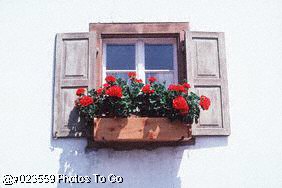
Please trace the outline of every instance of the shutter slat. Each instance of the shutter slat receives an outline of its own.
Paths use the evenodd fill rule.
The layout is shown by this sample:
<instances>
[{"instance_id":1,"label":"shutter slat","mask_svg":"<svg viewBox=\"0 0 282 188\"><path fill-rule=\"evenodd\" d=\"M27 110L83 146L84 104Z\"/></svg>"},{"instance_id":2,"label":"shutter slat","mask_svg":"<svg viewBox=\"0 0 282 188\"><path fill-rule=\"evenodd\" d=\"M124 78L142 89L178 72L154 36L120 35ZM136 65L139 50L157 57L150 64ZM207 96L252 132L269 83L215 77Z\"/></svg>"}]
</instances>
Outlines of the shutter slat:
<instances>
[{"instance_id":1,"label":"shutter slat","mask_svg":"<svg viewBox=\"0 0 282 188\"><path fill-rule=\"evenodd\" d=\"M95 55L96 35L94 32L89 32L85 33L71 33L57 34L56 39L56 51L55 74L54 95L53 128L53 137L80 137L85 135L85 130L86 122L80 119L78 111L74 106L74 101L76 98L75 93L77 89L81 87L83 88L90 89L95 88L95 74L94 70L96 54Z\"/></svg>"},{"instance_id":2,"label":"shutter slat","mask_svg":"<svg viewBox=\"0 0 282 188\"><path fill-rule=\"evenodd\" d=\"M198 95L207 95L211 100L211 105L209 111L201 111L199 122L192 125L192 135L196 136L213 135L230 135L229 107L227 79L226 60L225 55L224 34L215 32L194 32L186 31L186 52L188 80Z\"/></svg>"},{"instance_id":3,"label":"shutter slat","mask_svg":"<svg viewBox=\"0 0 282 188\"><path fill-rule=\"evenodd\" d=\"M89 80L63 80L61 83L61 87L76 87L83 86L87 87L89 84Z\"/></svg>"},{"instance_id":4,"label":"shutter slat","mask_svg":"<svg viewBox=\"0 0 282 188\"><path fill-rule=\"evenodd\" d=\"M214 79L194 79L194 85L198 85L209 86L221 86L223 84L222 80Z\"/></svg>"}]
</instances>

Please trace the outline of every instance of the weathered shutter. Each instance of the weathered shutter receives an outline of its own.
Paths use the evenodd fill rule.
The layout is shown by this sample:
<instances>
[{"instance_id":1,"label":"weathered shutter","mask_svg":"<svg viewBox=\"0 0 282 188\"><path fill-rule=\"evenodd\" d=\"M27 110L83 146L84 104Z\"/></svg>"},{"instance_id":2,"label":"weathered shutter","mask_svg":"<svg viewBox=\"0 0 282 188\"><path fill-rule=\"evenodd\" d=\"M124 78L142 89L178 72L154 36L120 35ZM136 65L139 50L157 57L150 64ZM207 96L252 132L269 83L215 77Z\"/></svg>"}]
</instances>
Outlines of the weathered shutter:
<instances>
[{"instance_id":1,"label":"weathered shutter","mask_svg":"<svg viewBox=\"0 0 282 188\"><path fill-rule=\"evenodd\" d=\"M193 124L192 129L192 135L198 136L207 135L230 135L229 106L228 94L226 61L225 54L224 33L210 32L192 32L188 31L186 34L186 48L187 70L187 78L194 88L194 91L200 95L207 95L211 100L211 105L209 111L201 111L200 118L198 123Z\"/></svg>"},{"instance_id":2,"label":"weathered shutter","mask_svg":"<svg viewBox=\"0 0 282 188\"><path fill-rule=\"evenodd\" d=\"M53 126L53 137L80 137L85 135L85 121L81 120L79 116L78 111L74 106L74 102L76 98L75 93L77 88L95 88L95 81L94 69L96 54L96 36L94 32L90 32L86 33L73 33L57 34L56 39L56 48L55 71L54 94Z\"/></svg>"}]
</instances>

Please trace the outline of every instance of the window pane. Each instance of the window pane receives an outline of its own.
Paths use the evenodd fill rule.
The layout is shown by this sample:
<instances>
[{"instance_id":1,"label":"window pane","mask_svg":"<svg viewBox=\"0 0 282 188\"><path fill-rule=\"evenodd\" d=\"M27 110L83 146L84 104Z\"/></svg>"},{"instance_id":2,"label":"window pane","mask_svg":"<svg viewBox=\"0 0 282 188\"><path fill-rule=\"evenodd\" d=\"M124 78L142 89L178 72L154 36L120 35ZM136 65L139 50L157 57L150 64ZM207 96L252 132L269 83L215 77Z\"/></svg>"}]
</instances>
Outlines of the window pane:
<instances>
[{"instance_id":1,"label":"window pane","mask_svg":"<svg viewBox=\"0 0 282 188\"><path fill-rule=\"evenodd\" d=\"M145 44L145 69L150 70L159 70L166 69L173 70L173 45L171 44Z\"/></svg>"},{"instance_id":2,"label":"window pane","mask_svg":"<svg viewBox=\"0 0 282 188\"><path fill-rule=\"evenodd\" d=\"M108 44L106 47L106 66L107 70L135 70L135 45L128 45L112 44Z\"/></svg>"},{"instance_id":3,"label":"window pane","mask_svg":"<svg viewBox=\"0 0 282 188\"><path fill-rule=\"evenodd\" d=\"M163 83L165 80L166 84L165 83L166 87L169 86L169 85L174 83L174 76L173 72L169 72L167 73L146 73L146 83L148 83L148 78L154 76L152 77L156 77L158 82L161 83Z\"/></svg>"}]
</instances>

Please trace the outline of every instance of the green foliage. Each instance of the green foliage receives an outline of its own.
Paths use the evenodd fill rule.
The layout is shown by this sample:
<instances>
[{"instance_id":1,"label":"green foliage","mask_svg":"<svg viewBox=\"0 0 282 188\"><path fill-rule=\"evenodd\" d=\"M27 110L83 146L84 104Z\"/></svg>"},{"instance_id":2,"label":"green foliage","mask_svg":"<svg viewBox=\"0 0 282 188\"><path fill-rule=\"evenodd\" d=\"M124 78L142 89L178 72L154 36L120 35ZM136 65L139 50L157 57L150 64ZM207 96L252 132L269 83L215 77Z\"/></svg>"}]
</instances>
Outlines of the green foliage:
<instances>
[{"instance_id":1,"label":"green foliage","mask_svg":"<svg viewBox=\"0 0 282 188\"><path fill-rule=\"evenodd\" d=\"M195 94L195 93L188 91L189 87L182 91L165 88L165 83L160 83L156 82L150 83L148 93L144 88L144 83L136 81L135 77L131 77L128 85L126 80L117 79L113 82L108 82L106 86L88 91L86 95L92 97L94 102L87 106L83 106L78 102L77 106L79 109L81 114L90 120L96 117L127 117L131 115L154 117L166 117L172 120L180 120L186 123L191 123L198 121L200 113L200 97ZM180 96L184 98L189 108L187 112L184 113L174 108L173 101ZM121 97L117 95L109 93L109 88L115 86L121 88L122 95ZM81 95L77 101L82 97ZM176 86L182 86L181 84Z\"/></svg>"},{"instance_id":2,"label":"green foliage","mask_svg":"<svg viewBox=\"0 0 282 188\"><path fill-rule=\"evenodd\" d=\"M140 116L157 117L161 117L165 116L165 111L166 111L164 107L167 101L165 96L167 91L166 90L165 86L162 84L157 83L153 83L152 85L151 83L151 88L154 92L151 94L145 93L141 91L139 85L135 88L134 89L135 85L132 85L133 89L131 89L136 91L139 90L138 94L133 96L132 99L134 108L135 107L137 107L134 114Z\"/></svg>"}]
</instances>

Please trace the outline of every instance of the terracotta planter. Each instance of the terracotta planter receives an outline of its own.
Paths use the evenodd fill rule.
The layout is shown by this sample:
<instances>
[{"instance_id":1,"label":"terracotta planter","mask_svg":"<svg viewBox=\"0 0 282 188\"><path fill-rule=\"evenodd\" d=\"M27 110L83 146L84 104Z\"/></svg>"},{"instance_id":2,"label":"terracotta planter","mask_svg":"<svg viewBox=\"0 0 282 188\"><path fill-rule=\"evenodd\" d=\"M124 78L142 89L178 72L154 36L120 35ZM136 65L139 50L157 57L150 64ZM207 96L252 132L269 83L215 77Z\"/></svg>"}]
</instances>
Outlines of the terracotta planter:
<instances>
[{"instance_id":1,"label":"terracotta planter","mask_svg":"<svg viewBox=\"0 0 282 188\"><path fill-rule=\"evenodd\" d=\"M171 121L166 118L159 118L137 117L131 117L127 118L94 118L94 131L93 136L95 142L175 142L190 139L191 137L191 126L183 123L179 121Z\"/></svg>"}]
</instances>

